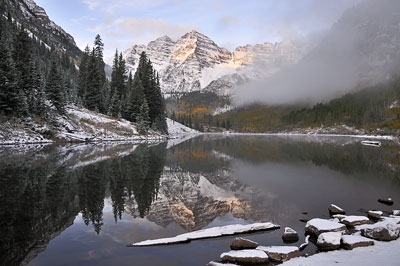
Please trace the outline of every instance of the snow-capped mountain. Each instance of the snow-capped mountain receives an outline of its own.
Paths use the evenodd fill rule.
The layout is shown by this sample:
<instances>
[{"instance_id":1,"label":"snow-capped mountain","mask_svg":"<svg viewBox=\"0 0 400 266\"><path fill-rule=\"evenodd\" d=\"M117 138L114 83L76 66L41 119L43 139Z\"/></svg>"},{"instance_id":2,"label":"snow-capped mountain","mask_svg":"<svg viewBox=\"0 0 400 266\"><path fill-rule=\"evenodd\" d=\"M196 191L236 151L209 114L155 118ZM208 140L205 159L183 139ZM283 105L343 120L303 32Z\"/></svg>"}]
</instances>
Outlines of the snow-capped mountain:
<instances>
[{"instance_id":1,"label":"snow-capped mountain","mask_svg":"<svg viewBox=\"0 0 400 266\"><path fill-rule=\"evenodd\" d=\"M77 46L72 36L51 20L44 9L36 4L33 0L19 0L15 1L11 0L4 0L6 11L10 13L13 20L22 25L36 37L49 46L53 46L61 51L66 53L74 59L78 60L82 54L81 50Z\"/></svg>"},{"instance_id":2,"label":"snow-capped mountain","mask_svg":"<svg viewBox=\"0 0 400 266\"><path fill-rule=\"evenodd\" d=\"M178 95L182 93L205 90L216 92L221 95L225 95L230 93L230 88L238 84L267 75L272 75L282 68L296 63L303 57L307 49L306 45L300 42L294 41L284 41L276 44L268 43L260 44L253 46L249 45L236 48L232 53L226 49L218 46L216 43L206 36L196 31L192 31L182 36L176 42L167 36L161 37L151 42L147 45L135 45L122 54L126 60L128 68L132 71L136 70L140 55L144 50L160 75L163 93L167 96L170 95Z\"/></svg>"}]
</instances>

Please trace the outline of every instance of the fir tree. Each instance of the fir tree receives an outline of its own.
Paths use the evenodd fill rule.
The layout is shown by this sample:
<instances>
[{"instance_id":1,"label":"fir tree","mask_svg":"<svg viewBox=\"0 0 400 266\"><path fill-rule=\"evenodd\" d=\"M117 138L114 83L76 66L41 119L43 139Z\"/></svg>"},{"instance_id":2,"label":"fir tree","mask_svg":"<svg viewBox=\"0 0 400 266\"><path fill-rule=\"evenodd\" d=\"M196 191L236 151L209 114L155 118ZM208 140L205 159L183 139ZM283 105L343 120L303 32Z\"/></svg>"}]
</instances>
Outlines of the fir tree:
<instances>
[{"instance_id":1,"label":"fir tree","mask_svg":"<svg viewBox=\"0 0 400 266\"><path fill-rule=\"evenodd\" d=\"M150 126L149 109L148 105L146 100L144 100L140 108L140 111L136 119L137 123L138 131L140 134L146 134Z\"/></svg>"},{"instance_id":2,"label":"fir tree","mask_svg":"<svg viewBox=\"0 0 400 266\"><path fill-rule=\"evenodd\" d=\"M88 45L85 49L85 50L80 63L79 72L77 83L77 92L78 96L81 100L83 105L86 106L85 100L86 96L86 90L88 85L87 81L88 71L88 66L90 58L90 49Z\"/></svg>"},{"instance_id":3,"label":"fir tree","mask_svg":"<svg viewBox=\"0 0 400 266\"><path fill-rule=\"evenodd\" d=\"M56 58L55 54L52 59L51 66L48 76L46 84L46 93L49 99L60 113L64 113L65 102L64 101L64 95L62 89L62 76L61 78L59 67Z\"/></svg>"},{"instance_id":4,"label":"fir tree","mask_svg":"<svg viewBox=\"0 0 400 266\"><path fill-rule=\"evenodd\" d=\"M98 67L97 59L95 56L96 51L97 50L93 49L89 59L87 73L87 85L85 97L85 101L86 107L90 110L98 110L102 109L101 100L101 90L102 86L100 77L101 78Z\"/></svg>"},{"instance_id":5,"label":"fir tree","mask_svg":"<svg viewBox=\"0 0 400 266\"><path fill-rule=\"evenodd\" d=\"M11 53L5 40L3 34L0 38L0 91L0 112L6 115L13 115L16 107L19 103L18 96L18 90L16 82L16 78L15 67L14 62L11 56Z\"/></svg>"}]
</instances>

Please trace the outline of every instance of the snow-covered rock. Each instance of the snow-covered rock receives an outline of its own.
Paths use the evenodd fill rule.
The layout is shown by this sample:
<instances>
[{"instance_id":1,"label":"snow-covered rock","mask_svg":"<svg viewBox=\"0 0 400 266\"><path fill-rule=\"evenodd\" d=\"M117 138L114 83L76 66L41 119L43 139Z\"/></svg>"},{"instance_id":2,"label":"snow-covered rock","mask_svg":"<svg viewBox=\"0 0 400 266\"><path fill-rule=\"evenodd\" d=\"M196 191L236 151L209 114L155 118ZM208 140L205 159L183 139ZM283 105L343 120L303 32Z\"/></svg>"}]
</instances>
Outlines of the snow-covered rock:
<instances>
[{"instance_id":1,"label":"snow-covered rock","mask_svg":"<svg viewBox=\"0 0 400 266\"><path fill-rule=\"evenodd\" d=\"M244 238L238 237L233 240L230 246L231 249L234 250L250 249L254 249L258 247L259 245L258 243Z\"/></svg>"},{"instance_id":2,"label":"snow-covered rock","mask_svg":"<svg viewBox=\"0 0 400 266\"><path fill-rule=\"evenodd\" d=\"M399 237L400 231L400 226L397 221L391 220L385 220L375 224L369 225L364 226L361 230L361 234L366 237L381 241L390 241L395 240Z\"/></svg>"},{"instance_id":3,"label":"snow-covered rock","mask_svg":"<svg viewBox=\"0 0 400 266\"><path fill-rule=\"evenodd\" d=\"M331 204L328 209L330 214L333 215L339 214L344 215L345 213L344 209L343 209L336 205L332 204Z\"/></svg>"},{"instance_id":4,"label":"snow-covered rock","mask_svg":"<svg viewBox=\"0 0 400 266\"><path fill-rule=\"evenodd\" d=\"M380 219L383 214L383 212L381 211L376 211L370 210L372 211L368 211L368 217L370 217L372 219Z\"/></svg>"},{"instance_id":5,"label":"snow-covered rock","mask_svg":"<svg viewBox=\"0 0 400 266\"><path fill-rule=\"evenodd\" d=\"M340 232L326 232L328 233L323 233L318 236L317 243L318 248L321 250L327 251L328 250L334 250L339 248L340 246L342 235L342 233Z\"/></svg>"},{"instance_id":6,"label":"snow-covered rock","mask_svg":"<svg viewBox=\"0 0 400 266\"><path fill-rule=\"evenodd\" d=\"M393 210L393 215L396 216L400 216L400 210Z\"/></svg>"},{"instance_id":7,"label":"snow-covered rock","mask_svg":"<svg viewBox=\"0 0 400 266\"><path fill-rule=\"evenodd\" d=\"M247 233L265 230L269 230L278 229L280 225L273 224L268 222L266 223L256 223L244 225L240 224L230 225L226 226L209 228L192 232L179 235L175 237L165 238L152 240L148 240L135 243L132 244L132 246L144 246L161 245L188 242L192 240L208 238L212 238L243 233Z\"/></svg>"},{"instance_id":8,"label":"snow-covered rock","mask_svg":"<svg viewBox=\"0 0 400 266\"><path fill-rule=\"evenodd\" d=\"M369 246L374 245L374 241L371 240L367 238L357 235L343 235L341 240L343 248L349 250L360 247L365 247Z\"/></svg>"},{"instance_id":9,"label":"snow-covered rock","mask_svg":"<svg viewBox=\"0 0 400 266\"><path fill-rule=\"evenodd\" d=\"M392 242L375 242L375 245L368 247L355 249L351 251L345 250L339 250L319 253L308 257L295 258L280 265L282 266L298 266L302 265L307 266L356 266L354 265L371 266L381 265L390 266L398 266L399 264L400 239Z\"/></svg>"},{"instance_id":10,"label":"snow-covered rock","mask_svg":"<svg viewBox=\"0 0 400 266\"><path fill-rule=\"evenodd\" d=\"M286 227L282 236L283 241L286 242L297 242L299 239L298 233L293 229L289 227Z\"/></svg>"},{"instance_id":11,"label":"snow-covered rock","mask_svg":"<svg viewBox=\"0 0 400 266\"><path fill-rule=\"evenodd\" d=\"M332 215L332 218L337 219L340 221L347 217L346 215L338 214L334 215Z\"/></svg>"},{"instance_id":12,"label":"snow-covered rock","mask_svg":"<svg viewBox=\"0 0 400 266\"><path fill-rule=\"evenodd\" d=\"M315 236L319 236L321 233L330 232L340 232L344 233L348 232L346 226L340 223L324 219L316 218L307 222L305 229L306 232Z\"/></svg>"},{"instance_id":13,"label":"snow-covered rock","mask_svg":"<svg viewBox=\"0 0 400 266\"><path fill-rule=\"evenodd\" d=\"M275 262L283 262L291 259L300 256L300 252L298 247L292 246L261 246L257 247L257 249L258 250L264 251L268 256L270 261Z\"/></svg>"},{"instance_id":14,"label":"snow-covered rock","mask_svg":"<svg viewBox=\"0 0 400 266\"><path fill-rule=\"evenodd\" d=\"M227 263L223 263L211 261L206 265L209 266L238 266L237 264Z\"/></svg>"},{"instance_id":15,"label":"snow-covered rock","mask_svg":"<svg viewBox=\"0 0 400 266\"><path fill-rule=\"evenodd\" d=\"M363 216L346 216L345 218L340 221L342 223L348 226L354 227L355 226L369 223L369 219L367 217Z\"/></svg>"},{"instance_id":16,"label":"snow-covered rock","mask_svg":"<svg viewBox=\"0 0 400 266\"><path fill-rule=\"evenodd\" d=\"M253 249L249 249L247 250L235 250L223 253L220 256L221 260L224 262L242 263L247 264L256 264L267 263L268 261L268 255L264 252L260 250Z\"/></svg>"}]
</instances>

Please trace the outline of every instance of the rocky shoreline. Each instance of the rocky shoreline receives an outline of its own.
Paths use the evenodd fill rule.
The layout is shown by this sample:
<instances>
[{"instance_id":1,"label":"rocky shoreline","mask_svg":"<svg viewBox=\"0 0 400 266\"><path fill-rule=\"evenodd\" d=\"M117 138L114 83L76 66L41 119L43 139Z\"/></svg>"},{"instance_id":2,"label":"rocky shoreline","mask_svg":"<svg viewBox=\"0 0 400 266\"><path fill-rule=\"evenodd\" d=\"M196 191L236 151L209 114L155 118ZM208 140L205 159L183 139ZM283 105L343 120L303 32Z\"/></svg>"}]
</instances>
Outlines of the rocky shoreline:
<instances>
[{"instance_id":1,"label":"rocky shoreline","mask_svg":"<svg viewBox=\"0 0 400 266\"><path fill-rule=\"evenodd\" d=\"M298 247L293 245L275 246L261 246L256 242L243 238L236 238L231 245L231 251L221 253L219 261L211 261L206 266L240 265L278 263L283 263L288 261L294 259L290 265L323 265L325 264L308 264L306 260L317 255L322 258L327 255L336 250L346 250L350 252L355 249L368 247L376 245L381 246L381 243L385 243L397 240L400 236L400 210L394 210L387 216L383 216L383 212L375 210L368 211L368 217L364 216L346 215L345 210L336 205L332 204L328 209L330 215L329 219L314 218L308 221L305 226L306 242L302 244ZM286 227L282 236L284 243L292 243L298 241L298 233L291 228ZM302 257L300 251L304 249L310 242L318 248L318 254L309 257L306 255ZM364 265L361 260L366 259L360 256L360 265ZM297 264L295 257L303 261ZM392 199L387 199L386 202L392 202ZM394 260L392 265L397 265ZM380 198L379 202L384 201Z\"/></svg>"}]
</instances>

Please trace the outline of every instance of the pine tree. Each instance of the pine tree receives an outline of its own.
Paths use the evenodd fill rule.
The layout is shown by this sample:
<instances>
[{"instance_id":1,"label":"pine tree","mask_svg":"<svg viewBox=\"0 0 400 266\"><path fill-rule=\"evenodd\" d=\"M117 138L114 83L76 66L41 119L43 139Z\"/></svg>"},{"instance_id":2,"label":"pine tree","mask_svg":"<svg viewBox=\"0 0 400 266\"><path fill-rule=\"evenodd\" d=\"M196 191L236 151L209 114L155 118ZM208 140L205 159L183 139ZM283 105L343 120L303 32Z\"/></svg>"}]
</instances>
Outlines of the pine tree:
<instances>
[{"instance_id":1,"label":"pine tree","mask_svg":"<svg viewBox=\"0 0 400 266\"><path fill-rule=\"evenodd\" d=\"M62 89L62 77L61 77L56 55L53 55L51 66L48 76L46 84L46 93L49 99L60 113L64 113L64 109L65 105L64 96Z\"/></svg>"},{"instance_id":2,"label":"pine tree","mask_svg":"<svg viewBox=\"0 0 400 266\"><path fill-rule=\"evenodd\" d=\"M146 100L144 100L143 103L140 108L140 111L136 119L137 123L138 131L140 134L146 134L150 126L149 109L148 105Z\"/></svg>"},{"instance_id":3,"label":"pine tree","mask_svg":"<svg viewBox=\"0 0 400 266\"><path fill-rule=\"evenodd\" d=\"M78 96L81 100L83 105L86 106L85 100L86 96L86 90L88 85L87 81L88 71L88 66L90 58L90 50L89 46L87 46L82 57L79 68L79 73L77 83L77 92Z\"/></svg>"},{"instance_id":4,"label":"pine tree","mask_svg":"<svg viewBox=\"0 0 400 266\"><path fill-rule=\"evenodd\" d=\"M0 91L0 112L6 115L11 115L15 114L15 107L19 104L18 95L18 89L16 81L16 77L15 68L14 62L11 56L11 54L3 34L0 37Z\"/></svg>"},{"instance_id":5,"label":"pine tree","mask_svg":"<svg viewBox=\"0 0 400 266\"><path fill-rule=\"evenodd\" d=\"M96 51L97 50L93 49L89 59L87 73L87 85L85 97L85 101L86 107L90 110L98 110L102 109L101 98L101 89L102 87L99 70L97 66L97 59L95 55Z\"/></svg>"}]
</instances>

